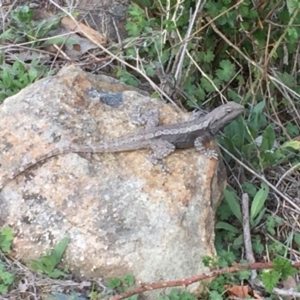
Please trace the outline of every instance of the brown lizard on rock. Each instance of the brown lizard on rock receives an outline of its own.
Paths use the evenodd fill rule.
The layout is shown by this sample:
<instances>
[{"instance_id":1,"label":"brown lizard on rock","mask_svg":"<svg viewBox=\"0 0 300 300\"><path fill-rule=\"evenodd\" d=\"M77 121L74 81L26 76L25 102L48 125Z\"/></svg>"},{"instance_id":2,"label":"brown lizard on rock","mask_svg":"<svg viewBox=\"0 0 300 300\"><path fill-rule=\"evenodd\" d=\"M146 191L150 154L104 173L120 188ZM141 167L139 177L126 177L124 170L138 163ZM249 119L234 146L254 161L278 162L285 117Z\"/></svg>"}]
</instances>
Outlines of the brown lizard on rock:
<instances>
[{"instance_id":1,"label":"brown lizard on rock","mask_svg":"<svg viewBox=\"0 0 300 300\"><path fill-rule=\"evenodd\" d=\"M159 162L165 157L174 152L176 148L180 149L194 147L208 157L217 159L217 153L213 150L209 150L205 148L204 143L211 140L218 131L237 117L242 114L244 110L243 106L234 102L227 103L216 108L209 113L192 120L173 124L168 124L150 128L146 128L125 136L109 141L91 145L79 145L73 144L63 148L57 148L29 162L22 166L15 172L10 175L0 183L0 192L6 184L36 164L46 159L59 155L67 153L110 153L137 150L137 149L148 148L152 149L151 161L155 164Z\"/></svg>"}]
</instances>

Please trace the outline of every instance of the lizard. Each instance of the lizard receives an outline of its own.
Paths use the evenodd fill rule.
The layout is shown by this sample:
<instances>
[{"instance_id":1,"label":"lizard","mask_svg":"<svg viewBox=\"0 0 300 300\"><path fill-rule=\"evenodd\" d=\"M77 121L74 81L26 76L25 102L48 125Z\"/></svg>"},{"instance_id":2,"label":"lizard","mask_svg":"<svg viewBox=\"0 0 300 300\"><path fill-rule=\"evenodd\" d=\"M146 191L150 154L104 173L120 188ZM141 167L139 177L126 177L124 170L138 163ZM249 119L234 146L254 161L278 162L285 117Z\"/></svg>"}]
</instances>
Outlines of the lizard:
<instances>
[{"instance_id":1,"label":"lizard","mask_svg":"<svg viewBox=\"0 0 300 300\"><path fill-rule=\"evenodd\" d=\"M205 115L202 115L192 120L142 129L122 137L109 141L104 141L97 144L89 145L80 145L74 144L61 148L57 147L35 159L28 162L10 175L0 184L0 192L6 184L20 175L30 168L43 161L52 157L68 153L111 153L136 150L146 148L150 148L153 152L150 159L153 164L158 164L164 158L169 155L177 149L181 149L194 147L208 157L218 159L217 154L215 150L208 150L203 144L210 141L217 132L243 113L245 107L234 102L229 102L214 109Z\"/></svg>"}]
</instances>

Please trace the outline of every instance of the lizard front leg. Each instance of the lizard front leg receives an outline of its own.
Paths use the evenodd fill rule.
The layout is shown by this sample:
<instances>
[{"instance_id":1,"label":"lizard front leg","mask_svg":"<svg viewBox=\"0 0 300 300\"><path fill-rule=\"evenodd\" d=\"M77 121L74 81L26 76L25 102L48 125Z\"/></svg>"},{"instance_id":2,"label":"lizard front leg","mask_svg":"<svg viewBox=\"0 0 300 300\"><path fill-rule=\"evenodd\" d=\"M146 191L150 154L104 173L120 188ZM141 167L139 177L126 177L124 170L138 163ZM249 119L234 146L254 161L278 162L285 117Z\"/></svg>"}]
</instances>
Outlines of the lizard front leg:
<instances>
[{"instance_id":1,"label":"lizard front leg","mask_svg":"<svg viewBox=\"0 0 300 300\"><path fill-rule=\"evenodd\" d=\"M203 135L198 137L195 139L194 144L195 148L209 158L219 159L218 158L218 154L215 150L209 149L204 145L204 144L212 140L213 138L213 136L209 133L208 132Z\"/></svg>"},{"instance_id":2,"label":"lizard front leg","mask_svg":"<svg viewBox=\"0 0 300 300\"><path fill-rule=\"evenodd\" d=\"M156 164L161 163L163 158L169 155L175 151L175 146L171 143L165 140L159 139L155 139L157 140L152 140L149 145L153 152L151 156L150 157L151 162L154 164Z\"/></svg>"},{"instance_id":3,"label":"lizard front leg","mask_svg":"<svg viewBox=\"0 0 300 300\"><path fill-rule=\"evenodd\" d=\"M205 116L205 115L204 111L203 111L197 110L199 111L193 111L189 118L189 120L194 121L192 120L196 120L204 116Z\"/></svg>"}]
</instances>

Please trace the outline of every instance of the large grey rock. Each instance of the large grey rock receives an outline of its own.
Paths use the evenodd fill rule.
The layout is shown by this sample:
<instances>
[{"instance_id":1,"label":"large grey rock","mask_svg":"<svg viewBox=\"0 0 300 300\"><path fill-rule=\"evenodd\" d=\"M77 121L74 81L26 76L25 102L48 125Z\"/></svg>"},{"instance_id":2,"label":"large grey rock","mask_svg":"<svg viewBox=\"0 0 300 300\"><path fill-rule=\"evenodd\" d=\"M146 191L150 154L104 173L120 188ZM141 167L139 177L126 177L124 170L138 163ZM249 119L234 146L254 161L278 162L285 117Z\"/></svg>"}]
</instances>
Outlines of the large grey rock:
<instances>
[{"instance_id":1,"label":"large grey rock","mask_svg":"<svg viewBox=\"0 0 300 300\"><path fill-rule=\"evenodd\" d=\"M225 171L222 162L207 158L194 149L179 150L164 160L169 169L169 173L163 172L161 167L152 165L149 159L150 150L141 150L124 153L87 155L69 154L55 157L35 166L7 184L0 193L0 226L11 226L15 232L14 247L16 255L26 261L39 257L65 236L71 239L64 261L72 269L85 276L117 277L129 273L135 275L138 281L145 282L183 278L203 272L201 260L204 255L214 255L214 217L225 183ZM113 80L86 74L73 67L65 68L56 76L38 81L7 100L0 107L0 181L23 163L37 157L54 148L54 144L65 145L72 141L80 143L95 142L124 135L138 129L128 121L137 105L146 109L159 108L161 123L171 123L187 118L185 113L180 114L171 106L133 91L128 87Z\"/></svg>"}]
</instances>

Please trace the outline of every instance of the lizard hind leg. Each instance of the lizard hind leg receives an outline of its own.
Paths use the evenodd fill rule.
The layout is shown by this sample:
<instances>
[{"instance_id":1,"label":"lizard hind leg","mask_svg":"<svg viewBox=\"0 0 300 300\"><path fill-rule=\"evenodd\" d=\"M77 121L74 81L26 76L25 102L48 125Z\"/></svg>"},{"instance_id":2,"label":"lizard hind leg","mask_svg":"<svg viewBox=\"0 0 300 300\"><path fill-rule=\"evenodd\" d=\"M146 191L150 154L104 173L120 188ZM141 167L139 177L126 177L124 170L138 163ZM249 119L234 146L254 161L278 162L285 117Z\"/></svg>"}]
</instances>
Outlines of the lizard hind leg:
<instances>
[{"instance_id":1,"label":"lizard hind leg","mask_svg":"<svg viewBox=\"0 0 300 300\"><path fill-rule=\"evenodd\" d=\"M141 107L136 107L134 110L134 112L131 117L131 122L136 125L145 125L145 129L149 129L153 128L157 126L159 122L159 111L157 107L157 109L153 109L146 111L142 111Z\"/></svg>"}]
</instances>

